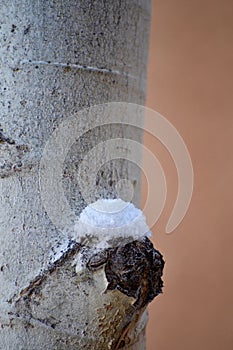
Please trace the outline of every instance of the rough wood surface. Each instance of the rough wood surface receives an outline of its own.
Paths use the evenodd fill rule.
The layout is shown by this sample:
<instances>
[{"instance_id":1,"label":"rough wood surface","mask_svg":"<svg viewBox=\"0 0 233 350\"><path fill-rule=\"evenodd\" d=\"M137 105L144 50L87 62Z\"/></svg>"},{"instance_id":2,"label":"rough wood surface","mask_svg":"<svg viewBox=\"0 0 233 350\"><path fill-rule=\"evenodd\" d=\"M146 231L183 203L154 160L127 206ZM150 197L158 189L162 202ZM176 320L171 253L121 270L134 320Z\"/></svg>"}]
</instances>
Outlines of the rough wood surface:
<instances>
[{"instance_id":1,"label":"rough wood surface","mask_svg":"<svg viewBox=\"0 0 233 350\"><path fill-rule=\"evenodd\" d=\"M49 267L49 252L65 237L51 221L41 202L39 188L39 164L43 149L49 137L58 125L84 107L111 101L123 101L143 104L145 97L150 8L150 0L102 1L81 0L59 1L17 0L10 1L2 0L0 7L1 42L0 49L0 237L0 350L81 349L111 349L115 340L120 338L125 319L130 316L135 324L128 336L135 345L128 345L128 349L145 349L144 329L146 322L146 311L141 310L142 317L130 311L134 299L116 290L104 294L107 283L103 269L93 272L87 270L81 277L75 274L72 260L79 249L78 245L65 257L61 265ZM99 141L114 137L126 137L141 141L141 131L119 125L93 129L77 141L66 158L64 184L68 201L78 215L85 206L75 183L71 186L67 179L74 177L79 161L88 150ZM99 180L105 188L116 173L133 182L135 190L134 203L140 204L140 170L127 162L117 160L104 168ZM79 120L81 129L87 120ZM78 158L74 163L74 154Z\"/></svg>"}]
</instances>

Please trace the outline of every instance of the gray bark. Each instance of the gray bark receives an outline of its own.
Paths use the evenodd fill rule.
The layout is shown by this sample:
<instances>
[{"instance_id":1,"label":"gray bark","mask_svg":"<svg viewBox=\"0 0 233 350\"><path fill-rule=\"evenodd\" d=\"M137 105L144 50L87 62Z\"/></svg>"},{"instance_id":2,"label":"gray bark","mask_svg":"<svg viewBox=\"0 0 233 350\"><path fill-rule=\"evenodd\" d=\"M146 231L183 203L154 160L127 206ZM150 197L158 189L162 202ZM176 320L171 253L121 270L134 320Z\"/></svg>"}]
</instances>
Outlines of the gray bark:
<instances>
[{"instance_id":1,"label":"gray bark","mask_svg":"<svg viewBox=\"0 0 233 350\"><path fill-rule=\"evenodd\" d=\"M104 271L85 272L85 279L74 276L72 261L81 247L74 247L54 267L49 266L50 251L64 239L64 233L55 226L46 212L40 197L39 176L39 165L44 147L56 127L83 108L106 102L123 101L143 104L145 97L150 5L150 0L103 1L79 0L62 1L16 0L10 1L0 0L1 45L0 50L0 128L0 313L0 350L33 349L109 349L119 347L121 336L127 345L125 349L145 349L144 331L147 317L145 308L136 312L132 311L132 298L116 290L106 294L102 293L106 286ZM78 190L78 182L75 178L80 161L85 154L100 141L115 137L131 138L141 141L141 132L136 129L119 125L109 125L92 130L74 143L67 155L64 166L64 189L68 202L78 216L86 204ZM116 177L129 179L135 187L134 203L140 206L140 170L129 162L117 159L104 167L99 179L99 197L114 195L112 188ZM128 317L130 321L126 340L123 334ZM91 120L78 120L80 129Z\"/></svg>"}]
</instances>

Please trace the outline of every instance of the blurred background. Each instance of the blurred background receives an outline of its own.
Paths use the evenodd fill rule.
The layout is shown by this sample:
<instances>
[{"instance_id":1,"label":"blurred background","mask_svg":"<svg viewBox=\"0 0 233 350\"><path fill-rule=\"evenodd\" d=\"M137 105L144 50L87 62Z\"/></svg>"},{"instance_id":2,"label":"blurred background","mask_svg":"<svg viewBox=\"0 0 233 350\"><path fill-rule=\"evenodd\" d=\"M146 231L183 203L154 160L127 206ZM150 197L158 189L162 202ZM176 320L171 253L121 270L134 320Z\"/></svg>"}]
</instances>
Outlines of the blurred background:
<instances>
[{"instance_id":1,"label":"blurred background","mask_svg":"<svg viewBox=\"0 0 233 350\"><path fill-rule=\"evenodd\" d=\"M145 140L146 146L153 150L163 166L168 184L168 195L165 209L157 223L153 228L153 240L156 246L163 254L166 261L164 276L164 293L153 301L150 307L150 316L147 331L147 350L206 350L233 349L233 233L232 227L233 211L233 118L232 114L233 100L233 0L153 0L148 79L148 91L147 106L159 112L173 124L182 136L190 152L194 169L194 192L189 210L182 222L171 235L165 234L165 227L176 198L177 188L177 173L173 162L165 148L147 134ZM146 197L146 186L144 185L144 201Z\"/></svg>"}]
</instances>

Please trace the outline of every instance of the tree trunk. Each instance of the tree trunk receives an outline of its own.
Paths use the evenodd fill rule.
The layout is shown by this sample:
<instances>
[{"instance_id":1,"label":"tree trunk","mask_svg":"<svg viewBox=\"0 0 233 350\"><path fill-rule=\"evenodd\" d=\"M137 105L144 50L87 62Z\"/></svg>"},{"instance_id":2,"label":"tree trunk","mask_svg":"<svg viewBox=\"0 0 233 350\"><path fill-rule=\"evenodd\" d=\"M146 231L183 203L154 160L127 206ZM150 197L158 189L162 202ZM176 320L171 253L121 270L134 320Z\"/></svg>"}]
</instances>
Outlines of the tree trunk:
<instances>
[{"instance_id":1,"label":"tree trunk","mask_svg":"<svg viewBox=\"0 0 233 350\"><path fill-rule=\"evenodd\" d=\"M133 184L134 190L133 202L140 207L140 169L129 160L113 159L98 172L96 182L97 190L86 202L79 190L77 176L78 168L84 156L101 141L119 137L141 141L141 131L133 127L117 124L100 125L91 129L92 120L88 113L79 116L78 111L93 105L114 101L122 101L143 104L145 97L145 89L150 10L150 0L103 1L83 0L57 1L23 0L1 1L0 8L1 42L0 52L1 68L0 76L1 86L0 175L1 179L0 228L0 350L37 349L141 349L145 349L146 304L134 309L132 298L116 289L105 294L106 280L103 268L96 271L86 269L81 275L75 272L73 263L81 249L85 252L85 241L74 243L59 224L59 212L52 217L41 199L40 175L44 172L40 162L47 142L57 127L76 114L76 126L81 136L74 140L68 151L65 144L56 145L66 152L63 167L63 187L67 200L77 218L88 202L103 198L115 197L114 186L119 179L127 179ZM51 264L51 255L57 248L61 253ZM64 251L58 247L66 238L68 243ZM51 163L51 172L56 178L56 169ZM86 125L91 126L83 134Z\"/></svg>"}]
</instances>

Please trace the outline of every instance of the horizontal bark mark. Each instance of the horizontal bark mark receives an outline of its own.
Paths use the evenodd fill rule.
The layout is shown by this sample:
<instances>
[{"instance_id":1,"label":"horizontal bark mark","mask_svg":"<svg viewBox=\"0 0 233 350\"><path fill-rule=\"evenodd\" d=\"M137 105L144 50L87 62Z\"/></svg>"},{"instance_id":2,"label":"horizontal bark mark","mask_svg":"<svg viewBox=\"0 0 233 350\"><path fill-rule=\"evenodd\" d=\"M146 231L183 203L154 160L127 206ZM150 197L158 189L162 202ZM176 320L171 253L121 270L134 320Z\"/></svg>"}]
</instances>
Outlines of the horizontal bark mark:
<instances>
[{"instance_id":1,"label":"horizontal bark mark","mask_svg":"<svg viewBox=\"0 0 233 350\"><path fill-rule=\"evenodd\" d=\"M93 72L116 75L127 77L132 79L137 80L138 78L128 73L122 72L117 70L106 68L100 68L92 66L76 64L71 63L55 62L50 61L36 60L25 59L20 62L21 65L27 64L38 65L49 65L53 66L62 67L69 69L76 69Z\"/></svg>"}]
</instances>

